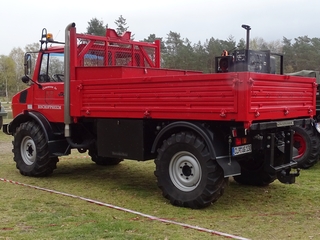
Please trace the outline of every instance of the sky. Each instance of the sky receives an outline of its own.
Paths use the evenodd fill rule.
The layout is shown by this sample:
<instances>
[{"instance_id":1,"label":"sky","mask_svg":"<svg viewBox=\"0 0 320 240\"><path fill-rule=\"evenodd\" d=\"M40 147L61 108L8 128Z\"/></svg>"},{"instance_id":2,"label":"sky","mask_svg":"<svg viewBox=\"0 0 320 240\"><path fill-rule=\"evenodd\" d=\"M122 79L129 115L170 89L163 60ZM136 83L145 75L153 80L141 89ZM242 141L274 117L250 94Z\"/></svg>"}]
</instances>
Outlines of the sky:
<instances>
[{"instance_id":1,"label":"sky","mask_svg":"<svg viewBox=\"0 0 320 240\"><path fill-rule=\"evenodd\" d=\"M64 32L67 25L72 22L76 23L77 32L84 33L91 19L96 18L102 21L111 28L116 28L115 21L121 15L126 19L127 25L134 36L135 40L142 40L152 34L165 39L170 31L179 33L182 39L188 39L193 43L204 42L212 37L216 39L225 40L232 35L238 43L241 38L246 39L246 32L240 25L245 24L251 26L250 38L263 38L266 42L281 40L285 37L294 40L298 36L320 37L319 25L320 21L320 0L233 0L224 1L212 0L164 0L160 1L132 0L93 0L89 1L79 0L56 0L52 1L24 0L2 0L0 6L0 55L8 55L13 48L23 48L28 44L39 42L43 27L53 34L55 40L64 42Z\"/></svg>"}]
</instances>

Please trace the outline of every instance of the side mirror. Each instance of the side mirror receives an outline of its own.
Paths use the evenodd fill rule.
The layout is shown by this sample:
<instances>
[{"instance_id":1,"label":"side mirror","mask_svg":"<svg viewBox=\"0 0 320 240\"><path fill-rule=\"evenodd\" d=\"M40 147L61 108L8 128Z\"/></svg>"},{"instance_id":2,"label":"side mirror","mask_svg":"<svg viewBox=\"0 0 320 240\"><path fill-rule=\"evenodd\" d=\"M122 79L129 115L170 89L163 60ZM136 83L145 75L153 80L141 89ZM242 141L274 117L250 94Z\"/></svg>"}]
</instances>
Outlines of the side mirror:
<instances>
[{"instance_id":1,"label":"side mirror","mask_svg":"<svg viewBox=\"0 0 320 240\"><path fill-rule=\"evenodd\" d=\"M21 80L22 80L23 83L27 84L29 82L30 78L26 75L24 76L23 76Z\"/></svg>"},{"instance_id":2,"label":"side mirror","mask_svg":"<svg viewBox=\"0 0 320 240\"><path fill-rule=\"evenodd\" d=\"M25 53L24 63L25 71L25 75L27 76L31 74L32 62L32 58L30 54L28 52L26 55Z\"/></svg>"}]
</instances>

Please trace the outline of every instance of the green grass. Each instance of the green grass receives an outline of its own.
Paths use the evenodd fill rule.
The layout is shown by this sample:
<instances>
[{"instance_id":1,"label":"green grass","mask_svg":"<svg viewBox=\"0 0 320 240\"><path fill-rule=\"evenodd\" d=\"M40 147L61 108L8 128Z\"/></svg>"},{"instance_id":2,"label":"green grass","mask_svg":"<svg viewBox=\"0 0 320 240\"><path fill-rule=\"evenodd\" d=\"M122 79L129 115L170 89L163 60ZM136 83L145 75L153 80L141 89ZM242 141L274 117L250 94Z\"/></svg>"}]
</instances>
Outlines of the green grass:
<instances>
[{"instance_id":1,"label":"green grass","mask_svg":"<svg viewBox=\"0 0 320 240\"><path fill-rule=\"evenodd\" d=\"M0 147L1 151L0 168L0 178L12 180L93 199L158 217L253 239L320 239L320 163L308 170L302 170L294 185L284 185L277 181L273 183L268 187L261 188L238 185L231 178L223 196L208 208L197 210L175 207L162 197L161 192L156 185L156 180L153 172L155 167L153 161L141 162L126 160L117 166L101 167L94 164L87 155L74 152L69 156L60 158L58 167L50 177L42 178L31 178L20 175L12 159L11 146L12 137L0 133ZM160 222L129 213L90 203L81 200L42 191L6 182L0 181L0 239L132 239L182 239L226 239L226 238L175 225Z\"/></svg>"}]
</instances>

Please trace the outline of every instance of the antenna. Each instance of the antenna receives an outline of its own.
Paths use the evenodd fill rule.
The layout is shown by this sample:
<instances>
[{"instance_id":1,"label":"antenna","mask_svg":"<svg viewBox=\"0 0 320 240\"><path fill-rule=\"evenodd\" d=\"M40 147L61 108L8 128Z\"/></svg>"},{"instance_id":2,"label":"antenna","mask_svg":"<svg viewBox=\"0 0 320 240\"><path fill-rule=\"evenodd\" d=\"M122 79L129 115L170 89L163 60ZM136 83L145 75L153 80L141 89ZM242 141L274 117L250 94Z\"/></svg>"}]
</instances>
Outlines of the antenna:
<instances>
[{"instance_id":1,"label":"antenna","mask_svg":"<svg viewBox=\"0 0 320 240\"><path fill-rule=\"evenodd\" d=\"M60 30L59 30L56 36L57 40L58 38L58 36L60 32Z\"/></svg>"}]
</instances>

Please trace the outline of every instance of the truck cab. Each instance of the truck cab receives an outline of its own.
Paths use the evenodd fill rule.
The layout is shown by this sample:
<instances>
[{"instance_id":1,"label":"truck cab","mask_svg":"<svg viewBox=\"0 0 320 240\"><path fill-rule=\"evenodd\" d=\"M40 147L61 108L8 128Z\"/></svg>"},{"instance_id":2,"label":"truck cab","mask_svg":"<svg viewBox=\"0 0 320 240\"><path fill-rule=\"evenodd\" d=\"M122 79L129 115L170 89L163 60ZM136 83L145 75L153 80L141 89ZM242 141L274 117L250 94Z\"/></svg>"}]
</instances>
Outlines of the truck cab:
<instances>
[{"instance_id":1,"label":"truck cab","mask_svg":"<svg viewBox=\"0 0 320 240\"><path fill-rule=\"evenodd\" d=\"M24 77L25 82L30 82L30 87L14 96L12 101L13 109L13 115L15 116L20 113L25 109L37 111L45 115L49 121L58 122L63 122L64 94L64 49L60 47L58 48L54 48L43 50L38 53L37 60L32 77ZM31 73L31 67L32 69L31 59L32 61L31 54L26 54L25 59L26 73Z\"/></svg>"}]
</instances>

